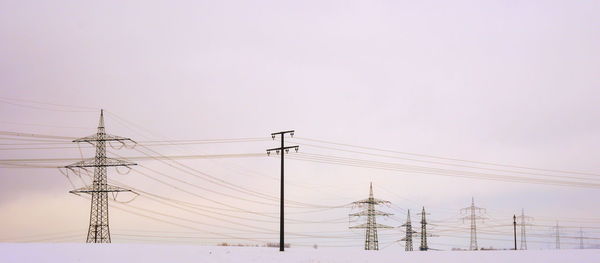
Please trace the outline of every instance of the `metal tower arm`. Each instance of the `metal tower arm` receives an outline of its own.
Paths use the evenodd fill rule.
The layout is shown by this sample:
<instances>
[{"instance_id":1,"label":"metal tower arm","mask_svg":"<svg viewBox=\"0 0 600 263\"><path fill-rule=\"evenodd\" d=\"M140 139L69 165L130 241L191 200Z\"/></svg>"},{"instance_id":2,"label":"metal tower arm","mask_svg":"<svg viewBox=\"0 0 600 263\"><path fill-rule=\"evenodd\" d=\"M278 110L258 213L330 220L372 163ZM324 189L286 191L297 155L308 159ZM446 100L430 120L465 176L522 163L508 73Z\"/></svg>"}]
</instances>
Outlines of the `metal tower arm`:
<instances>
[{"instance_id":1,"label":"metal tower arm","mask_svg":"<svg viewBox=\"0 0 600 263\"><path fill-rule=\"evenodd\" d=\"M364 216L375 215L379 215L386 216L393 215L393 214L380 211L376 210L371 211L367 210L362 210L364 211L356 212L358 213L349 214L349 216Z\"/></svg>"},{"instance_id":2,"label":"metal tower arm","mask_svg":"<svg viewBox=\"0 0 600 263\"><path fill-rule=\"evenodd\" d=\"M354 226L348 227L351 229L369 228L375 227L376 228L394 228L391 226L389 226L381 224L376 224L370 225L372 224L364 223L366 224L362 224Z\"/></svg>"},{"instance_id":3,"label":"metal tower arm","mask_svg":"<svg viewBox=\"0 0 600 263\"><path fill-rule=\"evenodd\" d=\"M99 189L101 190L96 189L93 185L89 185L81 188L70 191L68 192L71 193L76 194L81 193L85 193L92 194L90 193L109 192L132 192L131 190L123 188L116 186L108 185L107 184L106 189Z\"/></svg>"},{"instance_id":4,"label":"metal tower arm","mask_svg":"<svg viewBox=\"0 0 600 263\"><path fill-rule=\"evenodd\" d=\"M138 165L135 163L129 162L124 160L112 158L105 158L105 162L103 163L98 163L95 158L90 158L92 159L86 159L66 166L64 167L69 169L76 168L98 167L117 166L129 166Z\"/></svg>"},{"instance_id":5,"label":"metal tower arm","mask_svg":"<svg viewBox=\"0 0 600 263\"><path fill-rule=\"evenodd\" d=\"M368 198L366 199L361 200L357 201L351 203L354 204L359 205L362 204L390 204L390 202L389 201L373 198Z\"/></svg>"},{"instance_id":6,"label":"metal tower arm","mask_svg":"<svg viewBox=\"0 0 600 263\"><path fill-rule=\"evenodd\" d=\"M135 143L137 143L135 141L129 138L114 135L106 134L98 135L100 134L95 134L81 138L73 140L72 142L87 142L89 143L101 141L119 141L117 142L129 141Z\"/></svg>"}]
</instances>

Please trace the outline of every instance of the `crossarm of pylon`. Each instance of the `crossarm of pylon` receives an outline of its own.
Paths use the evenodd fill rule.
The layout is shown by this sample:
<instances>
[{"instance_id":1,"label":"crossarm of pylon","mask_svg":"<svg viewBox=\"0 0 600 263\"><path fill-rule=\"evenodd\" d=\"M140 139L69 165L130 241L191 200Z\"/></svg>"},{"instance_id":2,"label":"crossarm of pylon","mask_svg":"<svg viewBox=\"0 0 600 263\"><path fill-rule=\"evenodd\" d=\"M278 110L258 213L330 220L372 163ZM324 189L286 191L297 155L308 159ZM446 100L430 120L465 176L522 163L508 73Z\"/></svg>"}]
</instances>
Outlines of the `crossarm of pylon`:
<instances>
[{"instance_id":1,"label":"crossarm of pylon","mask_svg":"<svg viewBox=\"0 0 600 263\"><path fill-rule=\"evenodd\" d=\"M472 210L487 211L485 210L487 209L483 208L473 206L471 207L462 208L461 211L468 211Z\"/></svg>"},{"instance_id":2,"label":"crossarm of pylon","mask_svg":"<svg viewBox=\"0 0 600 263\"><path fill-rule=\"evenodd\" d=\"M473 218L474 219L481 220L485 220L489 218L481 216L480 216L476 215L478 216L465 216L458 219L462 219L463 221L465 220L469 220Z\"/></svg>"},{"instance_id":3,"label":"crossarm of pylon","mask_svg":"<svg viewBox=\"0 0 600 263\"><path fill-rule=\"evenodd\" d=\"M105 159L105 163L101 164L96 162L97 161L93 158L89 159L86 159L66 166L64 167L69 169L74 168L80 168L95 167L116 166L128 166L137 165L136 163L130 162L124 160L112 158L107 158Z\"/></svg>"},{"instance_id":4,"label":"crossarm of pylon","mask_svg":"<svg viewBox=\"0 0 600 263\"><path fill-rule=\"evenodd\" d=\"M81 188L70 191L68 192L70 193L77 194L82 193L86 193L90 194L96 192L132 192L131 190L123 188L116 186L108 185L107 184L106 189L95 189L93 185L89 185Z\"/></svg>"},{"instance_id":5,"label":"crossarm of pylon","mask_svg":"<svg viewBox=\"0 0 600 263\"><path fill-rule=\"evenodd\" d=\"M380 211L376 210L369 212L369 210L364 210L356 213L350 214L348 215L353 216L362 216L375 215L379 215L386 216L393 215L393 214Z\"/></svg>"},{"instance_id":6,"label":"crossarm of pylon","mask_svg":"<svg viewBox=\"0 0 600 263\"><path fill-rule=\"evenodd\" d=\"M350 229L354 229L371 228L393 228L393 227L381 224L368 224L367 223L363 224L349 227Z\"/></svg>"},{"instance_id":7,"label":"crossarm of pylon","mask_svg":"<svg viewBox=\"0 0 600 263\"><path fill-rule=\"evenodd\" d=\"M121 142L126 141L130 141L136 143L132 139L124 137L113 135L107 134L103 134L100 138L97 133L92 135L81 138L79 138L72 141L75 142L87 142L108 141L117 141Z\"/></svg>"},{"instance_id":8,"label":"crossarm of pylon","mask_svg":"<svg viewBox=\"0 0 600 263\"><path fill-rule=\"evenodd\" d=\"M390 203L389 201L373 198L367 198L362 200L353 202L352 204L384 204L388 204Z\"/></svg>"}]
</instances>

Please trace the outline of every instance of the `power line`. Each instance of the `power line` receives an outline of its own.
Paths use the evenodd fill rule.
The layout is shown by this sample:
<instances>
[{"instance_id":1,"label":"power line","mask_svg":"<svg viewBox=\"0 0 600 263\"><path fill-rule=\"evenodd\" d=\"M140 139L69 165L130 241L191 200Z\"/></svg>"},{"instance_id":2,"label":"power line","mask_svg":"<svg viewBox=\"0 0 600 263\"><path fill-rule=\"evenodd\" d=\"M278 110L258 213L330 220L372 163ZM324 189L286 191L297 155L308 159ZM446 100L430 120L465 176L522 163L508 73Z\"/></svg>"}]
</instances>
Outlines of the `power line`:
<instances>
[{"instance_id":1,"label":"power line","mask_svg":"<svg viewBox=\"0 0 600 263\"><path fill-rule=\"evenodd\" d=\"M431 158L447 160L465 162L476 163L480 164L498 166L531 170L562 173L571 174L575 174L596 176L600 176L600 174L591 173L585 172L581 172L561 170L548 169L540 168L536 168L524 166L505 164L491 162L487 162L470 160L455 158L451 158L433 155L414 153L398 151L382 149L373 147L368 147L349 144L343 143L334 142L323 140L315 139L300 137L296 137L296 139L323 143L356 148L370 150L385 152L417 156Z\"/></svg>"}]
</instances>

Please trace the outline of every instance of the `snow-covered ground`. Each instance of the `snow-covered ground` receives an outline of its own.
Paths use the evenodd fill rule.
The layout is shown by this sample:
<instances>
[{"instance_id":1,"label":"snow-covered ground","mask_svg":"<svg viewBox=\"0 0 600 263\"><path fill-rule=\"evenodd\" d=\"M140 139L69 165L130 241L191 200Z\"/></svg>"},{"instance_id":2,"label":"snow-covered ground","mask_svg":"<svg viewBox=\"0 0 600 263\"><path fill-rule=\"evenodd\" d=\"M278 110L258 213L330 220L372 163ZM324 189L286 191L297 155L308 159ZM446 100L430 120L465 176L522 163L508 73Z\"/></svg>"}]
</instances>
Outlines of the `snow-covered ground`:
<instances>
[{"instance_id":1,"label":"snow-covered ground","mask_svg":"<svg viewBox=\"0 0 600 263\"><path fill-rule=\"evenodd\" d=\"M110 244L71 244L59 243L55 244L27 243L14 244L6 243L0 245L0 263L25 262L139 262L258 262L262 263L289 262L407 262L416 263L423 262L448 263L461 262L495 263L542 262L546 263L561 262L583 262L587 263L600 262L600 250L596 249L576 250L539 250L517 251L436 251L424 252L416 251L407 253L394 250L366 251L353 248L321 248L317 249L299 248L292 248L282 253L275 248L237 247L218 247L183 245Z\"/></svg>"}]
</instances>

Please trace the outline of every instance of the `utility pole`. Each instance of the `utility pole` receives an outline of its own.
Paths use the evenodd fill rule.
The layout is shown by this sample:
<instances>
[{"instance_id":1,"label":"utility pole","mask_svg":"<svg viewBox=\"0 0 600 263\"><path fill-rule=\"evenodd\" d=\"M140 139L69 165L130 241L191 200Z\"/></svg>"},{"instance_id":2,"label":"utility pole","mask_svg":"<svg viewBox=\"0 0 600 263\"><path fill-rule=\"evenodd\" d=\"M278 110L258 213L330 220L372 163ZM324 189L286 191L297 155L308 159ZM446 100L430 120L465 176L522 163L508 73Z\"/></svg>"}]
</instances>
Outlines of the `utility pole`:
<instances>
[{"instance_id":1,"label":"utility pole","mask_svg":"<svg viewBox=\"0 0 600 263\"><path fill-rule=\"evenodd\" d=\"M556 241L556 249L560 249L560 233L558 221L557 220L555 229L556 231L556 235L555 233Z\"/></svg>"},{"instance_id":2,"label":"utility pole","mask_svg":"<svg viewBox=\"0 0 600 263\"><path fill-rule=\"evenodd\" d=\"M528 216L525 216L524 209L522 209L522 214L519 216L517 218L520 223L521 228L520 233L521 237L520 244L520 250L527 250L526 233L526 226L528 226L529 225L527 221L532 220L533 220L533 218Z\"/></svg>"},{"instance_id":3,"label":"utility pole","mask_svg":"<svg viewBox=\"0 0 600 263\"><path fill-rule=\"evenodd\" d=\"M407 215L407 220L405 224L401 225L401 226L405 227L405 237L400 241L405 241L405 251L413 251L413 244L412 239L413 235L417 232L413 231L410 215L410 210L408 210Z\"/></svg>"},{"instance_id":4,"label":"utility pole","mask_svg":"<svg viewBox=\"0 0 600 263\"><path fill-rule=\"evenodd\" d=\"M476 223L477 220L481 220L485 219L485 218L477 214L485 213L485 209L483 208L476 207L474 204L474 198L472 198L472 201L471 206L461 209L462 214L463 213L467 215L466 216L462 218L464 223L465 218L470 220L470 228L471 232L470 237L470 245L469 249L472 250L478 250L477 240Z\"/></svg>"},{"instance_id":5,"label":"utility pole","mask_svg":"<svg viewBox=\"0 0 600 263\"><path fill-rule=\"evenodd\" d=\"M103 110L101 110L99 123L96 134L78 139L72 141L77 143L84 142L95 145L96 151L96 158L83 160L64 167L70 170L92 168L94 169L94 173L92 185L70 191L70 193L77 194L83 193L92 195L91 201L90 222L86 242L89 243L111 243L109 227L108 202L108 193L133 192L130 190L107 184L107 167L129 167L137 164L123 160L106 157L106 143L115 142L121 143L124 147L126 142L131 142L135 144L135 141L128 138L111 135L105 133Z\"/></svg>"},{"instance_id":6,"label":"utility pole","mask_svg":"<svg viewBox=\"0 0 600 263\"><path fill-rule=\"evenodd\" d=\"M389 201L382 200L374 198L373 193L372 182L370 188L369 198L354 202L352 203L360 207L366 207L366 209L362 211L355 213L349 215L352 216L367 216L367 223L350 227L350 229L366 229L365 236L365 250L378 250L378 243L377 228L393 228L389 226L376 223L376 216L388 216L393 214L375 210L375 205L385 204L389 204Z\"/></svg>"},{"instance_id":7,"label":"utility pole","mask_svg":"<svg viewBox=\"0 0 600 263\"><path fill-rule=\"evenodd\" d=\"M513 221L514 237L514 250L517 250L517 246L516 231L516 224L517 226L516 219L516 215L513 215Z\"/></svg>"},{"instance_id":8,"label":"utility pole","mask_svg":"<svg viewBox=\"0 0 600 263\"><path fill-rule=\"evenodd\" d=\"M270 134L272 135L273 141L278 134L281 138L281 146L278 148L266 149L267 153L269 156L271 151L276 151L277 154L281 153L281 163L280 167L281 169L280 192L280 242L279 247L280 247L279 251L284 251L284 152L287 153L289 152L289 149L294 148L297 153L299 146L285 146L284 142L285 134L289 133L292 138L294 134L294 129L289 131L283 131Z\"/></svg>"},{"instance_id":9,"label":"utility pole","mask_svg":"<svg viewBox=\"0 0 600 263\"><path fill-rule=\"evenodd\" d=\"M428 234L426 225L427 227L426 215L429 214L425 212L425 208L423 207L421 213L417 213L422 216L421 217L421 221L420 244L420 248L419 246L420 251L425 251L429 250L427 241L427 237L433 237L433 235Z\"/></svg>"}]
</instances>

